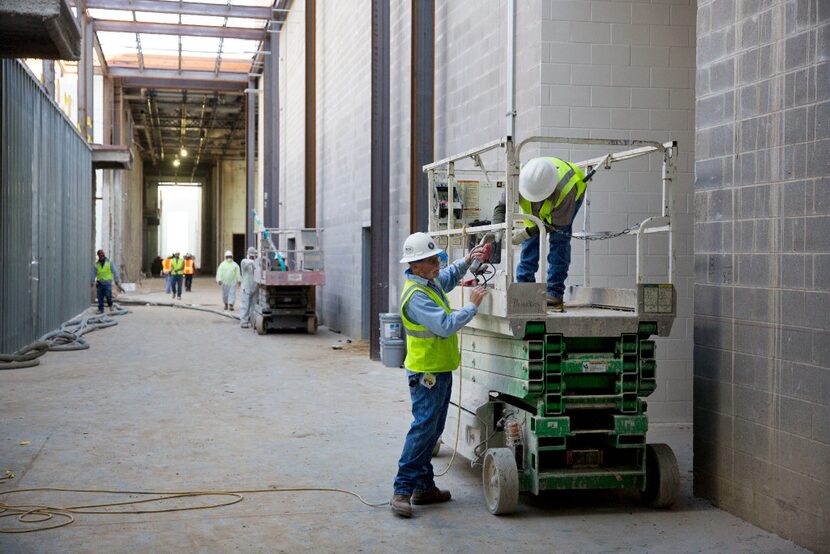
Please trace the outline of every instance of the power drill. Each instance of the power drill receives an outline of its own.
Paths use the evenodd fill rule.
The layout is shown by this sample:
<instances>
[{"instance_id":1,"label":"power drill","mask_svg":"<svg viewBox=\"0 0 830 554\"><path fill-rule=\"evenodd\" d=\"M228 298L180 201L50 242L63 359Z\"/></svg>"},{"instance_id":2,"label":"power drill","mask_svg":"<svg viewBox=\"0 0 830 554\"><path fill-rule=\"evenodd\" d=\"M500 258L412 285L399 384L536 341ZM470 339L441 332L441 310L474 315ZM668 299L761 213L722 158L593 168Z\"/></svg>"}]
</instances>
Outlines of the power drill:
<instances>
[{"instance_id":1,"label":"power drill","mask_svg":"<svg viewBox=\"0 0 830 554\"><path fill-rule=\"evenodd\" d=\"M492 233L486 233L475 247L482 247L473 259L469 267L470 273L476 277L485 274L487 270L486 264L488 263L492 254L495 240L495 235ZM464 283L464 286L471 286L477 284L477 278Z\"/></svg>"}]
</instances>

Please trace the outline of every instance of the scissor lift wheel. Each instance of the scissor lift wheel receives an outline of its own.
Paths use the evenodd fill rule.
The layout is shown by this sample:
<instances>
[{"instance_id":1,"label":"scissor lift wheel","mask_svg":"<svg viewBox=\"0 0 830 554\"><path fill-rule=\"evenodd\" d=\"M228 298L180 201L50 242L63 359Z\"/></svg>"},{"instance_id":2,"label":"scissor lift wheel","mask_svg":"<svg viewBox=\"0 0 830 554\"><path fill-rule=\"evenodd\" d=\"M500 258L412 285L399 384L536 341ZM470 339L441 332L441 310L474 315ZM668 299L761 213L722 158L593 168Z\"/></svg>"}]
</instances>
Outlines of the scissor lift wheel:
<instances>
[{"instance_id":1,"label":"scissor lift wheel","mask_svg":"<svg viewBox=\"0 0 830 554\"><path fill-rule=\"evenodd\" d=\"M317 321L316 316L309 316L307 319L307 334L316 334L317 330Z\"/></svg>"},{"instance_id":2,"label":"scissor lift wheel","mask_svg":"<svg viewBox=\"0 0 830 554\"><path fill-rule=\"evenodd\" d=\"M254 319L254 327L257 334L262 335L266 333L264 318L261 314L255 314Z\"/></svg>"},{"instance_id":3,"label":"scissor lift wheel","mask_svg":"<svg viewBox=\"0 0 830 554\"><path fill-rule=\"evenodd\" d=\"M487 507L490 512L495 515L503 515L513 513L517 506L519 491L518 472L513 451L507 448L495 448L485 451L483 467L483 490Z\"/></svg>"},{"instance_id":4,"label":"scissor lift wheel","mask_svg":"<svg viewBox=\"0 0 830 554\"><path fill-rule=\"evenodd\" d=\"M440 453L440 449L442 444L442 440L439 438L432 450L432 456L435 457Z\"/></svg>"},{"instance_id":5,"label":"scissor lift wheel","mask_svg":"<svg viewBox=\"0 0 830 554\"><path fill-rule=\"evenodd\" d=\"M678 495L680 476L676 458L672 450L668 445L660 443L646 445L646 487L642 494L642 498L644 502L655 508L670 508L675 502Z\"/></svg>"}]
</instances>

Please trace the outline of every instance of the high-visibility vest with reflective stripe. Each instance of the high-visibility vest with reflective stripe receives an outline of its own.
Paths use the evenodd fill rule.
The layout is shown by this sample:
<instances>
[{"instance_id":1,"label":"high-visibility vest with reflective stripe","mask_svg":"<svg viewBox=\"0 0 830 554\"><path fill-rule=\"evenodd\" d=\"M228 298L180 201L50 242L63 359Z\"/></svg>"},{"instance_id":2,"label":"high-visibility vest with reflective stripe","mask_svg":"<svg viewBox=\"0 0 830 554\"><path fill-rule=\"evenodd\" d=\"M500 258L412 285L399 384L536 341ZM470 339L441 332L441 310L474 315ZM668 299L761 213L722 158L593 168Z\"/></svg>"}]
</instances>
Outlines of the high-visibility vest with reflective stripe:
<instances>
[{"instance_id":1,"label":"high-visibility vest with reflective stripe","mask_svg":"<svg viewBox=\"0 0 830 554\"><path fill-rule=\"evenodd\" d=\"M558 179L556 187L549 197L540 203L532 203L520 196L520 208L522 213L536 216L547 224L559 227L565 226L571 223L577 202L583 194L587 186L584 180L585 175L582 170L570 163L555 157L546 157L557 167ZM536 226L530 220L523 223L527 228Z\"/></svg>"},{"instance_id":2,"label":"high-visibility vest with reflective stripe","mask_svg":"<svg viewBox=\"0 0 830 554\"><path fill-rule=\"evenodd\" d=\"M106 260L103 266L99 263L95 262L96 274L96 281L112 281L114 278L110 262L109 260Z\"/></svg>"},{"instance_id":3,"label":"high-visibility vest with reflective stripe","mask_svg":"<svg viewBox=\"0 0 830 554\"><path fill-rule=\"evenodd\" d=\"M445 295L439 294L431 288L420 284L412 280L407 279L401 297L401 306L400 311L406 334L407 355L404 361L404 367L415 372L428 372L432 373L447 372L457 369L461 358L458 343L457 334L453 333L446 338L436 335L423 326L409 320L406 315L405 308L412 295L419 291L425 294L448 313L452 313Z\"/></svg>"},{"instance_id":4,"label":"high-visibility vest with reflective stripe","mask_svg":"<svg viewBox=\"0 0 830 554\"><path fill-rule=\"evenodd\" d=\"M194 260L192 259L185 259L184 262L185 264L184 268L184 272L187 276L194 273Z\"/></svg>"},{"instance_id":5,"label":"high-visibility vest with reflective stripe","mask_svg":"<svg viewBox=\"0 0 830 554\"><path fill-rule=\"evenodd\" d=\"M167 258L162 261L163 269L163 273L169 273L171 269L171 258Z\"/></svg>"},{"instance_id":6,"label":"high-visibility vest with reflective stripe","mask_svg":"<svg viewBox=\"0 0 830 554\"><path fill-rule=\"evenodd\" d=\"M171 275L179 275L183 274L184 266L184 260L181 258L175 259L177 258L172 258L170 268Z\"/></svg>"}]
</instances>

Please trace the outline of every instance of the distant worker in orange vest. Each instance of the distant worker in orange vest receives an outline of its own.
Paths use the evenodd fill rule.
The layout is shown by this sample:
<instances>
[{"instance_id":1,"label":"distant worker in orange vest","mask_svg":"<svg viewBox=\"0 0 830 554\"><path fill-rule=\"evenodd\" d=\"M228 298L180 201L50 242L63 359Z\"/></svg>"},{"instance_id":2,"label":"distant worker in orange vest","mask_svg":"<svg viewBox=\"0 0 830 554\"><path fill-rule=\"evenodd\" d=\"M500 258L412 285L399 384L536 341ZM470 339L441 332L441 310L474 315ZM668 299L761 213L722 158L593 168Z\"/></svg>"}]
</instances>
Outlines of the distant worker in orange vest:
<instances>
[{"instance_id":1,"label":"distant worker in orange vest","mask_svg":"<svg viewBox=\"0 0 830 554\"><path fill-rule=\"evenodd\" d=\"M165 293L170 294L172 289L171 269L172 257L173 256L169 256L163 260L162 265L162 273L166 280Z\"/></svg>"},{"instance_id":2,"label":"distant worker in orange vest","mask_svg":"<svg viewBox=\"0 0 830 554\"><path fill-rule=\"evenodd\" d=\"M185 282L185 291L190 292L191 290L193 277L195 273L195 259L193 255L187 252L184 259L185 264L184 268Z\"/></svg>"}]
</instances>

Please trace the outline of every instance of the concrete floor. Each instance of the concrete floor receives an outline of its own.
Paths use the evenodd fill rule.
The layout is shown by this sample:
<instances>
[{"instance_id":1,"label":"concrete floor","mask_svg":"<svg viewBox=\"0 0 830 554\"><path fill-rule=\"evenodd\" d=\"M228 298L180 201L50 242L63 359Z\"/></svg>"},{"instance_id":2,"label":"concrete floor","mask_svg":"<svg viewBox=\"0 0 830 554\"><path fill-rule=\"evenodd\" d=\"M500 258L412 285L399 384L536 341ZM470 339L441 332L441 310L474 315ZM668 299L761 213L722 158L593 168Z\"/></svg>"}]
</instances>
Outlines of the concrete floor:
<instances>
[{"instance_id":1,"label":"concrete floor","mask_svg":"<svg viewBox=\"0 0 830 554\"><path fill-rule=\"evenodd\" d=\"M230 489L294 486L342 487L359 492L371 501L387 501L410 415L406 385L401 373L367 360L365 344L334 351L330 346L344 337L323 329L315 336L296 334L257 336L231 320L206 313L160 307L136 307L114 327L89 334L89 351L47 354L38 368L0 372L0 472L10 468L17 477L0 485L0 492L18 487L49 486L151 490ZM508 517L492 517L483 506L479 472L461 458L438 484L453 491L452 503L418 508L413 520L396 519L387 508L372 509L349 496L323 493L275 493L248 495L242 503L214 510L144 515L78 515L75 524L57 530L19 535L0 535L1 552L123 552L127 551L272 552L446 551L457 552L800 552L797 546L691 497L691 428L655 425L650 440L668 442L678 454L683 479L682 498L670 512L641 508L636 494L592 493L522 496L518 513ZM199 279L184 300L221 307L220 290L210 278ZM60 495L39 498L38 502L63 505L113 499ZM167 300L157 279L131 297ZM450 458L446 446L435 465L442 469ZM0 528L12 523L0 517Z\"/></svg>"}]
</instances>

